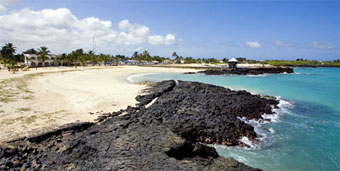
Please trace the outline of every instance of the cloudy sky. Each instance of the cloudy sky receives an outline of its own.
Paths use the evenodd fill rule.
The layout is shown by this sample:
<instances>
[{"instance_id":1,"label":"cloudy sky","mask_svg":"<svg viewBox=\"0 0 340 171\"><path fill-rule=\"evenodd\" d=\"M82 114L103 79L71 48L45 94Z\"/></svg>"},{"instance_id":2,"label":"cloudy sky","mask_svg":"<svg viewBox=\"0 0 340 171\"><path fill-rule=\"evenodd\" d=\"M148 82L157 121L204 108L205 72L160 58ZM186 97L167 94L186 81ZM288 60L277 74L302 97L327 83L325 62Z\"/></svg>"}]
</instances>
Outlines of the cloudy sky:
<instances>
[{"instance_id":1,"label":"cloudy sky","mask_svg":"<svg viewBox=\"0 0 340 171\"><path fill-rule=\"evenodd\" d=\"M89 50L93 48L93 37L95 41L95 53L103 53L131 55L135 51L147 50L153 55L170 56L174 50L181 56L227 58L240 56L255 59L294 59L299 58L325 60L339 59L339 5L339 0L234 0L214 1L202 0L198 1L186 0L182 1L176 0L159 2L155 0L94 0L0 0L0 41L1 45L11 41L20 52L29 48L37 48L41 46L48 46L52 53L69 52L78 48Z\"/></svg>"}]
</instances>

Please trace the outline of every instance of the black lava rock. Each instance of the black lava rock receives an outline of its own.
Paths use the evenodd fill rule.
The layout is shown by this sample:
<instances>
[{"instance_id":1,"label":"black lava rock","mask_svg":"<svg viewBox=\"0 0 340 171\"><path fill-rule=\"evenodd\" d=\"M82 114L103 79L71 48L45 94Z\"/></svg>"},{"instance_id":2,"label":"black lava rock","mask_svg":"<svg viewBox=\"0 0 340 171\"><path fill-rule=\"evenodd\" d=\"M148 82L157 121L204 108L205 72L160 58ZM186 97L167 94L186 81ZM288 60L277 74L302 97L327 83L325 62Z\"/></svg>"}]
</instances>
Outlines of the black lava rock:
<instances>
[{"instance_id":1,"label":"black lava rock","mask_svg":"<svg viewBox=\"0 0 340 171\"><path fill-rule=\"evenodd\" d=\"M208 75L252 75L269 74L288 73L294 73L293 68L289 67L276 67L272 68L244 68L230 69L212 70L208 70L196 72L198 73L202 73ZM188 74L194 74L192 73L185 73Z\"/></svg>"},{"instance_id":2,"label":"black lava rock","mask_svg":"<svg viewBox=\"0 0 340 171\"><path fill-rule=\"evenodd\" d=\"M240 145L239 139L243 136L247 136L252 141L257 137L253 127L243 122L238 118L243 117L250 119L260 119L263 113L271 114L272 106L279 104L276 100L253 95L245 91L234 91L222 87L195 82L173 81L163 81L146 90L147 94L136 97L140 103L135 107L129 107L125 110L106 114L96 123L87 123L69 124L54 131L10 142L11 147L0 146L0 170L18 170L22 169L31 170L257 170L234 160L235 159L219 157L215 149L204 144Z\"/></svg>"}]
</instances>

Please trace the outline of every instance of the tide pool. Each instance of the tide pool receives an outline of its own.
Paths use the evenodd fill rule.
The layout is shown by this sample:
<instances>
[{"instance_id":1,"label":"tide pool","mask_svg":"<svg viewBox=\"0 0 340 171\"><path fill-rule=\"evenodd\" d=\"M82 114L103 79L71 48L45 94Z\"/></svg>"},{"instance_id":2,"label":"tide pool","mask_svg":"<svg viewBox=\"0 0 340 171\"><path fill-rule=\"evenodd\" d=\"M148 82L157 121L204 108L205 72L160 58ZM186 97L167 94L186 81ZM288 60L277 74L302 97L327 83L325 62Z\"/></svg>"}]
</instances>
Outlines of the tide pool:
<instances>
[{"instance_id":1,"label":"tide pool","mask_svg":"<svg viewBox=\"0 0 340 171\"><path fill-rule=\"evenodd\" d=\"M254 76L210 76L199 74L192 75L167 73L142 75L133 77L133 81L158 81L171 79L189 81L195 81L227 87L233 89L250 91L255 94L264 94L279 97L284 100L281 104L281 109L277 111L278 116L273 122L261 125L253 122L262 142L253 148L246 148L215 146L220 155L226 157L232 157L251 166L265 170L340 170L340 68L294 68L294 74L273 74Z\"/></svg>"}]
</instances>

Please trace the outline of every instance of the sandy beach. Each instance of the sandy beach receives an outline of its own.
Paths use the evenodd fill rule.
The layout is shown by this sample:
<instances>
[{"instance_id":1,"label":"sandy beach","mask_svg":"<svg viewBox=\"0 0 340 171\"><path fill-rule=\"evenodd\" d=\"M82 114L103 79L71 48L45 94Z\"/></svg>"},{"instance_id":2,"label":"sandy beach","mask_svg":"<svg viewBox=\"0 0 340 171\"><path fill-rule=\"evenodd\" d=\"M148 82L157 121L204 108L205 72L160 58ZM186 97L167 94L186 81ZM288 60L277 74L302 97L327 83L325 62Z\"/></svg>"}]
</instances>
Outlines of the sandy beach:
<instances>
[{"instance_id":1,"label":"sandy beach","mask_svg":"<svg viewBox=\"0 0 340 171\"><path fill-rule=\"evenodd\" d=\"M130 82L126 79L132 75L146 73L179 72L192 72L198 70L188 69L147 67L127 66L117 66L113 67L89 67L83 68L55 67L32 69L26 72L21 71L15 74L2 69L0 73L0 142L6 141L20 137L27 136L38 131L43 131L55 128L66 123L92 121L103 113L117 111L121 109L125 109L128 105L134 106L136 102L135 97L147 86Z\"/></svg>"}]
</instances>

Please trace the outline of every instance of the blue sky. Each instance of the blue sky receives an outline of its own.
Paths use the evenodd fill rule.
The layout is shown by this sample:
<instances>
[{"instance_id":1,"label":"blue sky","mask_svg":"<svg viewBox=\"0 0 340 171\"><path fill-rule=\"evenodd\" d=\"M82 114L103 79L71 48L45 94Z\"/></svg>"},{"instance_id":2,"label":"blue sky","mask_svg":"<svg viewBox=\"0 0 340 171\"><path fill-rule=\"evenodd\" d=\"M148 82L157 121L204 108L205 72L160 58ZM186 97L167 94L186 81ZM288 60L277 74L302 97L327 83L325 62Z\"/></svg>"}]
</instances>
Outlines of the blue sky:
<instances>
[{"instance_id":1,"label":"blue sky","mask_svg":"<svg viewBox=\"0 0 340 171\"><path fill-rule=\"evenodd\" d=\"M118 1L99 0L95 1L83 0L60 0L56 1L36 0L24 0L13 4L6 4L7 11L4 15L26 8L35 11L46 9L66 8L79 19L94 17L104 21L111 21L113 31L118 29L118 23L124 20L134 23L147 26L150 31L150 35L161 35L165 40L165 35L170 34L175 36L176 41L157 45L144 42L136 44L110 46L101 50L106 53L131 55L134 50L148 50L153 55L170 56L174 50L181 56L227 58L240 56L255 59L294 59L299 58L325 60L339 59L339 0L310 1L304 0L271 1L267 0L244 1L246 0L232 1ZM57 46L62 48L62 45L50 44ZM97 52L101 52L99 46Z\"/></svg>"}]
</instances>

